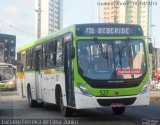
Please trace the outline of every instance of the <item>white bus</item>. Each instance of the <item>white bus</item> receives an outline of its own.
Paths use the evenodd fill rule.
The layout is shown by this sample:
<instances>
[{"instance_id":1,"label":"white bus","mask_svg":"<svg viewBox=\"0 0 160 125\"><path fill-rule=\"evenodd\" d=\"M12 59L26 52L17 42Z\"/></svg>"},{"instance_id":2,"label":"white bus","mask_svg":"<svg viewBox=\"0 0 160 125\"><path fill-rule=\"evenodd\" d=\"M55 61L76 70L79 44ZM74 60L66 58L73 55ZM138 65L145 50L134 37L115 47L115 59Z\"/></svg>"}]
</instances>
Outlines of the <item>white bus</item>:
<instances>
[{"instance_id":1,"label":"white bus","mask_svg":"<svg viewBox=\"0 0 160 125\"><path fill-rule=\"evenodd\" d=\"M12 65L13 64L4 63L0 63L0 90L14 90L16 87L16 81L15 77L16 73L15 75L16 71L16 66Z\"/></svg>"},{"instance_id":2,"label":"white bus","mask_svg":"<svg viewBox=\"0 0 160 125\"><path fill-rule=\"evenodd\" d=\"M125 110L125 107L130 106L149 105L149 95L148 90L149 78L149 67L148 58L149 53L148 44L143 35L142 29L139 25L119 24L80 24L78 25L74 25L44 38L38 40L22 47L18 49L17 56L17 82L18 90L20 90L21 95L28 97L29 106L34 107L38 104L41 105L45 102L56 104L60 106L61 111L64 116L71 116L73 108L74 109L97 108L110 106L115 114L123 114Z\"/></svg>"}]
</instances>

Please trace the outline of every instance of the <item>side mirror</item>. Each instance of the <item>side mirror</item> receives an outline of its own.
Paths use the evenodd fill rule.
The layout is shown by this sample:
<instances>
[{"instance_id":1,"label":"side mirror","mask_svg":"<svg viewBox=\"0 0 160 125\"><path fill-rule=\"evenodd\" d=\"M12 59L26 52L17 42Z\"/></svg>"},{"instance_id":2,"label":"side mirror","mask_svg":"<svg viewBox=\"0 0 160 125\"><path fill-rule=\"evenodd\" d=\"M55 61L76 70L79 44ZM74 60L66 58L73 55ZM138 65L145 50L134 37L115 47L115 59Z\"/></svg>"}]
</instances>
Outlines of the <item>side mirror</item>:
<instances>
[{"instance_id":1,"label":"side mirror","mask_svg":"<svg viewBox=\"0 0 160 125\"><path fill-rule=\"evenodd\" d=\"M70 57L72 60L75 56L75 49L72 45L72 47L70 47L69 52Z\"/></svg>"},{"instance_id":2,"label":"side mirror","mask_svg":"<svg viewBox=\"0 0 160 125\"><path fill-rule=\"evenodd\" d=\"M154 53L153 52L153 44L152 43L148 43L149 51L150 54Z\"/></svg>"}]
</instances>

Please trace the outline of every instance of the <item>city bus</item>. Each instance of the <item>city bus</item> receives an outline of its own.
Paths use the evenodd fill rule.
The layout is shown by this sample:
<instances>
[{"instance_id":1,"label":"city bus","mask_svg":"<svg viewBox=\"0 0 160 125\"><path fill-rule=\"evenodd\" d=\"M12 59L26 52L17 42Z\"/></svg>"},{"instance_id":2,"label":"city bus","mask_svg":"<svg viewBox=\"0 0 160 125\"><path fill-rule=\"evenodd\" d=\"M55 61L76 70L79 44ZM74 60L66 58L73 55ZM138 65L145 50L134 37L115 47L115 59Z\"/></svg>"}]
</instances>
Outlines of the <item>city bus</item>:
<instances>
[{"instance_id":1,"label":"city bus","mask_svg":"<svg viewBox=\"0 0 160 125\"><path fill-rule=\"evenodd\" d=\"M14 90L16 87L16 81L15 77L16 73L16 66L12 65L13 64L4 63L0 63L0 90Z\"/></svg>"},{"instance_id":2,"label":"city bus","mask_svg":"<svg viewBox=\"0 0 160 125\"><path fill-rule=\"evenodd\" d=\"M149 105L149 95L148 87L150 79L149 72L149 50L150 46L143 34L142 28L138 25L126 24L108 24L99 23L95 24L76 24L33 42L21 47L17 51L17 85L21 95L28 98L28 100L30 107L43 106L43 102L52 103L58 105L63 116L67 117L71 116L73 111L77 109L102 108L111 107L114 114L118 114L120 115L124 113L127 106L136 106Z\"/></svg>"}]
</instances>

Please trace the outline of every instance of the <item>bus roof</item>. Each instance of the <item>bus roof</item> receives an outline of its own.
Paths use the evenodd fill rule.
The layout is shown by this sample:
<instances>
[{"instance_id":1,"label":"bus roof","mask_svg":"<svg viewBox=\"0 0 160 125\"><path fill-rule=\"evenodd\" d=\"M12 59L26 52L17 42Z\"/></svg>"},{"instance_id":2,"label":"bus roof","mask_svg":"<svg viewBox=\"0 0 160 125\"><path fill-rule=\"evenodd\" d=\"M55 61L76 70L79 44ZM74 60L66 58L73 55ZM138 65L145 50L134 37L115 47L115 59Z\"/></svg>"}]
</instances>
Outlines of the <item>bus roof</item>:
<instances>
[{"instance_id":1,"label":"bus roof","mask_svg":"<svg viewBox=\"0 0 160 125\"><path fill-rule=\"evenodd\" d=\"M67 27L63 29L62 29L59 31L55 33L53 33L49 35L35 41L27 44L17 49L17 52L19 52L27 49L39 44L45 41L45 40L49 40L58 36L65 33L70 32L74 30L75 25L73 25L68 27Z\"/></svg>"},{"instance_id":2,"label":"bus roof","mask_svg":"<svg viewBox=\"0 0 160 125\"><path fill-rule=\"evenodd\" d=\"M143 32L141 27L140 25L132 24L124 24L106 23L89 23L87 24L76 24L63 29L55 33L54 33L42 38L28 44L17 49L17 53L18 52L25 50L41 43L47 40L49 40L63 34L68 32L72 32L76 31L76 35L79 36L143 36Z\"/></svg>"}]
</instances>

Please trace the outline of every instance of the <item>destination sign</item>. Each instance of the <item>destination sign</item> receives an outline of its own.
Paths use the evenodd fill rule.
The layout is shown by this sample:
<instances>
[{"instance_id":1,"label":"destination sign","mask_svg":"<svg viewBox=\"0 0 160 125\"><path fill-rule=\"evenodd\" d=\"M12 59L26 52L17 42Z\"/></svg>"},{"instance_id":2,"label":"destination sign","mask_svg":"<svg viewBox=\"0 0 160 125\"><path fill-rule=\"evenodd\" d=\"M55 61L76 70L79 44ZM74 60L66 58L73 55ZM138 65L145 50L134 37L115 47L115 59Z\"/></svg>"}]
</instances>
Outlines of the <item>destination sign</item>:
<instances>
[{"instance_id":1,"label":"destination sign","mask_svg":"<svg viewBox=\"0 0 160 125\"><path fill-rule=\"evenodd\" d=\"M86 24L82 25L77 25L76 31L76 35L79 36L142 36L143 34L141 27L138 25L122 24L87 24L89 25Z\"/></svg>"},{"instance_id":2,"label":"destination sign","mask_svg":"<svg viewBox=\"0 0 160 125\"><path fill-rule=\"evenodd\" d=\"M116 73L119 74L136 74L134 75L138 74L142 74L142 70L140 69L120 69L116 70Z\"/></svg>"}]
</instances>

